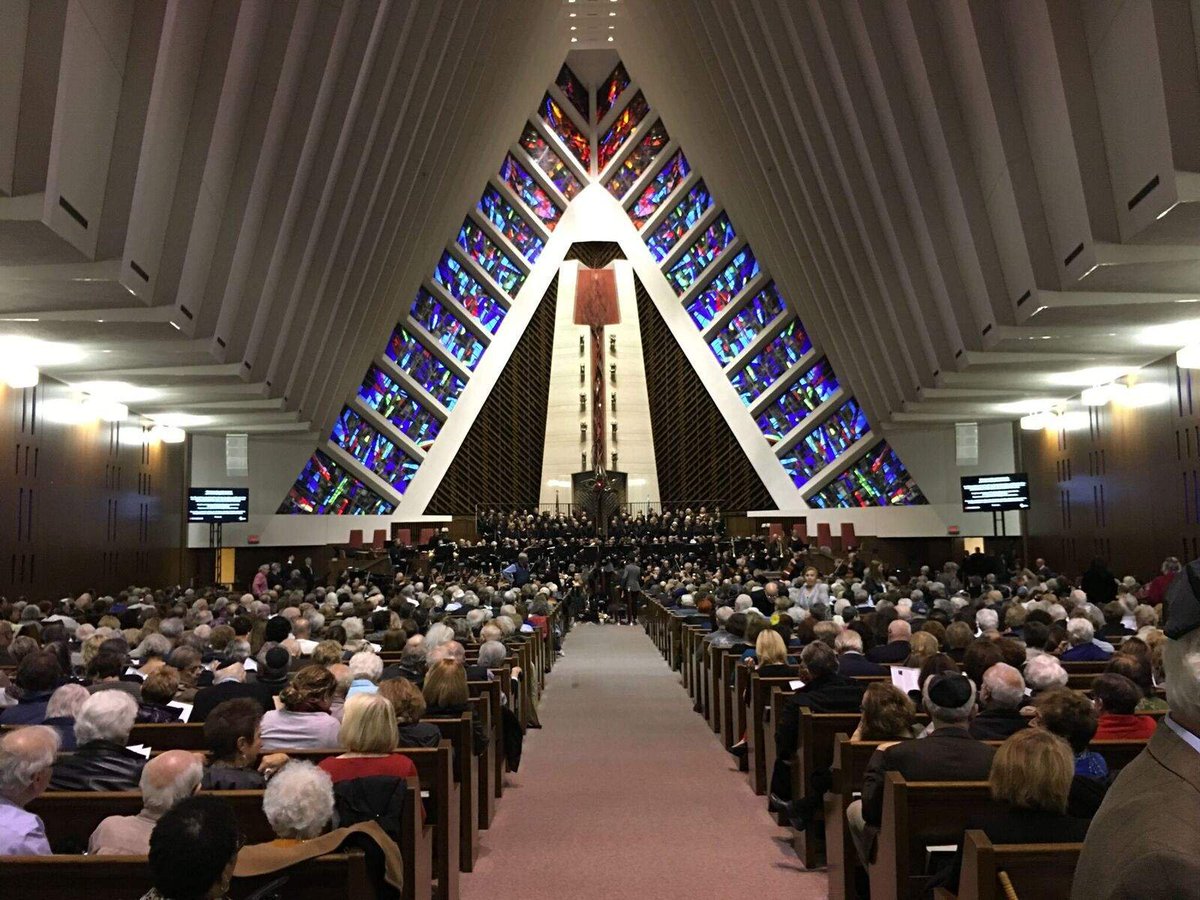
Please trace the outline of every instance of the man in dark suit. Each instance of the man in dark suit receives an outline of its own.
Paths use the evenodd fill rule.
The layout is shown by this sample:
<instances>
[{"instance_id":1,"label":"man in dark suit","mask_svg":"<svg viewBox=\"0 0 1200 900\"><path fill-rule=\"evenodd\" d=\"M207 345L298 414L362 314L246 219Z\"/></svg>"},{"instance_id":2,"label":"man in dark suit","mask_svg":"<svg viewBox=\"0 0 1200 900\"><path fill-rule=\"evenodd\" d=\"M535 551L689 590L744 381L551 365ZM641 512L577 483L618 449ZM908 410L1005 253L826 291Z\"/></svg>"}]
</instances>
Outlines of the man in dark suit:
<instances>
[{"instance_id":1,"label":"man in dark suit","mask_svg":"<svg viewBox=\"0 0 1200 900\"><path fill-rule=\"evenodd\" d=\"M214 685L197 691L189 723L204 722L208 714L218 705L227 700L243 697L248 697L260 703L266 712L275 709L272 692L268 686L255 683L249 685L245 681L245 670L239 661L216 671L214 675Z\"/></svg>"},{"instance_id":2,"label":"man in dark suit","mask_svg":"<svg viewBox=\"0 0 1200 900\"><path fill-rule=\"evenodd\" d=\"M865 654L867 659L876 663L902 663L909 657L911 650L910 644L911 630L910 622L900 619L895 619L888 625L888 643L873 648Z\"/></svg>"},{"instance_id":3,"label":"man in dark suit","mask_svg":"<svg viewBox=\"0 0 1200 900\"><path fill-rule=\"evenodd\" d=\"M944 781L948 780L985 781L989 775L995 749L971 736L967 727L975 706L976 694L974 683L960 673L948 672L929 678L923 692L923 706L932 719L933 731L923 739L902 741L872 755L865 773L861 800L850 804L846 813L849 829L864 863L873 858L875 841L882 820L884 785L887 772L896 771L909 781Z\"/></svg>"},{"instance_id":4,"label":"man in dark suit","mask_svg":"<svg viewBox=\"0 0 1200 900\"><path fill-rule=\"evenodd\" d=\"M1028 727L1032 720L1020 714L1020 709L1025 703L1025 681L1017 669L1004 663L996 663L985 671L980 695L980 710L971 722L969 730L971 735L979 740L1004 740L1013 734Z\"/></svg>"},{"instance_id":5,"label":"man in dark suit","mask_svg":"<svg viewBox=\"0 0 1200 900\"><path fill-rule=\"evenodd\" d=\"M797 749L801 708L807 707L818 713L859 711L865 686L839 674L837 656L829 646L818 640L806 645L800 655L800 678L805 684L784 702L776 728L776 762L771 781L772 804L786 803L790 798L790 779L787 768Z\"/></svg>"},{"instance_id":6,"label":"man in dark suit","mask_svg":"<svg viewBox=\"0 0 1200 900\"><path fill-rule=\"evenodd\" d=\"M862 636L849 628L839 633L835 639L834 648L838 656L838 674L846 678L852 678L858 676L880 676L889 674L888 667L868 660L863 652Z\"/></svg>"}]
</instances>

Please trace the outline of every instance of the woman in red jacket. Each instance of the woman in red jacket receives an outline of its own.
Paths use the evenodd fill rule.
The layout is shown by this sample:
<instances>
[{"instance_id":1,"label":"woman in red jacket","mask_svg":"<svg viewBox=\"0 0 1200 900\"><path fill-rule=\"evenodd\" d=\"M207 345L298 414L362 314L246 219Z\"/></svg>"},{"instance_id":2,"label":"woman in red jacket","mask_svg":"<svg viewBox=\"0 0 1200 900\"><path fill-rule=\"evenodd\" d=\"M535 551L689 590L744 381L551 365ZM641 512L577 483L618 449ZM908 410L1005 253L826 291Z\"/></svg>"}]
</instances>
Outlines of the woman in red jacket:
<instances>
[{"instance_id":1,"label":"woman in red jacket","mask_svg":"<svg viewBox=\"0 0 1200 900\"><path fill-rule=\"evenodd\" d=\"M1123 739L1148 740L1157 728L1157 718L1133 713L1142 695L1137 685L1125 676L1113 673L1105 673L1098 676L1093 683L1092 692L1093 701L1100 713L1099 724L1093 740L1110 740Z\"/></svg>"}]
</instances>

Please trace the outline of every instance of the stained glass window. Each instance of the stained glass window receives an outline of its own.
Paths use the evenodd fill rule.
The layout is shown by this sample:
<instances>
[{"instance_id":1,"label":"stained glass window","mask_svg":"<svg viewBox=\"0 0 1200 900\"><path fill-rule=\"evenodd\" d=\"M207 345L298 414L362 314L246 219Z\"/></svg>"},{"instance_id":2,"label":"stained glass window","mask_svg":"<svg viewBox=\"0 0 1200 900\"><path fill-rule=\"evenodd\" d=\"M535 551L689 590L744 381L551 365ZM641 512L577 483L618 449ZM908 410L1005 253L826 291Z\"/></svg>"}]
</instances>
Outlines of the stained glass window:
<instances>
[{"instance_id":1,"label":"stained glass window","mask_svg":"<svg viewBox=\"0 0 1200 900\"><path fill-rule=\"evenodd\" d=\"M707 328L719 315L761 271L760 267L750 247L746 246L729 263L701 292L688 306L688 311L699 329Z\"/></svg>"},{"instance_id":2,"label":"stained glass window","mask_svg":"<svg viewBox=\"0 0 1200 900\"><path fill-rule=\"evenodd\" d=\"M811 344L798 321L793 321L786 329L774 338L741 369L732 376L731 381L747 407L784 373L799 361L811 348Z\"/></svg>"},{"instance_id":3,"label":"stained glass window","mask_svg":"<svg viewBox=\"0 0 1200 900\"><path fill-rule=\"evenodd\" d=\"M277 511L278 514L386 515L395 511L395 504L383 499L318 448L306 464L300 475Z\"/></svg>"},{"instance_id":4,"label":"stained glass window","mask_svg":"<svg viewBox=\"0 0 1200 900\"><path fill-rule=\"evenodd\" d=\"M598 123L612 108L621 94L630 83L630 78L622 63L618 62L616 66L602 85L598 88L596 98L596 117Z\"/></svg>"},{"instance_id":5,"label":"stained glass window","mask_svg":"<svg viewBox=\"0 0 1200 900\"><path fill-rule=\"evenodd\" d=\"M557 204L541 187L525 169L509 154L505 159L500 171L500 177L539 219L552 231L562 216L562 211Z\"/></svg>"},{"instance_id":6,"label":"stained glass window","mask_svg":"<svg viewBox=\"0 0 1200 900\"><path fill-rule=\"evenodd\" d=\"M371 365L358 392L361 401L395 426L421 448L430 446L440 430L441 422L414 397L377 366Z\"/></svg>"},{"instance_id":7,"label":"stained glass window","mask_svg":"<svg viewBox=\"0 0 1200 900\"><path fill-rule=\"evenodd\" d=\"M831 416L805 436L787 457L780 460L799 489L866 434L869 428L865 414L855 399L851 398Z\"/></svg>"},{"instance_id":8,"label":"stained glass window","mask_svg":"<svg viewBox=\"0 0 1200 900\"><path fill-rule=\"evenodd\" d=\"M646 238L647 246L657 262L662 262L673 248L713 204L713 199L704 182L700 180L688 193L666 216L652 234Z\"/></svg>"},{"instance_id":9,"label":"stained glass window","mask_svg":"<svg viewBox=\"0 0 1200 900\"><path fill-rule=\"evenodd\" d=\"M660 119L650 129L638 143L637 147L623 161L607 184L607 188L614 197L621 199L634 183L652 164L658 154L670 139Z\"/></svg>"},{"instance_id":10,"label":"stained glass window","mask_svg":"<svg viewBox=\"0 0 1200 900\"><path fill-rule=\"evenodd\" d=\"M880 442L832 482L808 500L811 506L822 508L847 508L881 506L923 505L928 502L916 483L899 458L886 442Z\"/></svg>"},{"instance_id":11,"label":"stained glass window","mask_svg":"<svg viewBox=\"0 0 1200 900\"><path fill-rule=\"evenodd\" d=\"M649 106L641 91L638 91L623 111L617 117L598 143L598 168L602 171L616 155L649 111Z\"/></svg>"},{"instance_id":12,"label":"stained glass window","mask_svg":"<svg viewBox=\"0 0 1200 900\"><path fill-rule=\"evenodd\" d=\"M735 240L736 234L726 215L722 214L683 254L667 273L666 277L678 294L684 294L703 272L727 246Z\"/></svg>"},{"instance_id":13,"label":"stained glass window","mask_svg":"<svg viewBox=\"0 0 1200 900\"><path fill-rule=\"evenodd\" d=\"M681 151L677 151L645 189L628 211L635 228L641 230L675 188L690 174L690 165Z\"/></svg>"},{"instance_id":14,"label":"stained glass window","mask_svg":"<svg viewBox=\"0 0 1200 900\"><path fill-rule=\"evenodd\" d=\"M464 223L457 237L457 242L480 267L491 276L498 285L511 296L515 296L524 282L525 274L515 262L474 222L468 218Z\"/></svg>"},{"instance_id":15,"label":"stained glass window","mask_svg":"<svg viewBox=\"0 0 1200 900\"><path fill-rule=\"evenodd\" d=\"M582 189L583 185L562 159L558 153L542 136L532 124L527 124L519 142L521 146L567 200L573 199Z\"/></svg>"},{"instance_id":16,"label":"stained glass window","mask_svg":"<svg viewBox=\"0 0 1200 900\"><path fill-rule=\"evenodd\" d=\"M382 477L401 493L405 490L420 464L382 434L359 414L349 407L345 407L333 427L331 441L345 450L369 470Z\"/></svg>"},{"instance_id":17,"label":"stained glass window","mask_svg":"<svg viewBox=\"0 0 1200 900\"><path fill-rule=\"evenodd\" d=\"M772 282L750 300L725 326L709 344L713 352L722 365L728 365L750 345L753 341L785 309L784 302ZM798 321L789 328L797 328L804 341L809 341Z\"/></svg>"},{"instance_id":18,"label":"stained glass window","mask_svg":"<svg viewBox=\"0 0 1200 900\"><path fill-rule=\"evenodd\" d=\"M534 229L516 209L503 198L499 191L489 185L485 190L477 207L487 218L514 246L531 264L536 260L544 248L544 242Z\"/></svg>"},{"instance_id":19,"label":"stained glass window","mask_svg":"<svg viewBox=\"0 0 1200 900\"><path fill-rule=\"evenodd\" d=\"M494 334L502 322L506 311L504 306L494 299L463 267L459 262L447 252L444 253L433 274L434 281L443 286L489 333Z\"/></svg>"},{"instance_id":20,"label":"stained glass window","mask_svg":"<svg viewBox=\"0 0 1200 900\"><path fill-rule=\"evenodd\" d=\"M413 335L402 327L397 326L384 353L406 372L439 403L448 410L452 410L465 385L464 381L458 377Z\"/></svg>"},{"instance_id":21,"label":"stained glass window","mask_svg":"<svg viewBox=\"0 0 1200 900\"><path fill-rule=\"evenodd\" d=\"M457 318L426 290L420 288L410 311L413 320L423 327L456 359L461 362L469 369L473 370L480 360L485 348L466 325Z\"/></svg>"},{"instance_id":22,"label":"stained glass window","mask_svg":"<svg viewBox=\"0 0 1200 900\"><path fill-rule=\"evenodd\" d=\"M584 121L590 121L589 97L588 90L569 67L564 63L559 72L555 83L567 99L583 116Z\"/></svg>"},{"instance_id":23,"label":"stained glass window","mask_svg":"<svg viewBox=\"0 0 1200 900\"><path fill-rule=\"evenodd\" d=\"M822 360L811 368L799 375L793 383L758 416L757 421L761 430L769 440L778 440L783 437L837 391L838 383L831 368Z\"/></svg>"},{"instance_id":24,"label":"stained glass window","mask_svg":"<svg viewBox=\"0 0 1200 900\"><path fill-rule=\"evenodd\" d=\"M571 119L547 92L543 98L539 111L540 116L560 139L571 153L576 157L585 169L589 168L591 150L589 138L581 132Z\"/></svg>"}]
</instances>

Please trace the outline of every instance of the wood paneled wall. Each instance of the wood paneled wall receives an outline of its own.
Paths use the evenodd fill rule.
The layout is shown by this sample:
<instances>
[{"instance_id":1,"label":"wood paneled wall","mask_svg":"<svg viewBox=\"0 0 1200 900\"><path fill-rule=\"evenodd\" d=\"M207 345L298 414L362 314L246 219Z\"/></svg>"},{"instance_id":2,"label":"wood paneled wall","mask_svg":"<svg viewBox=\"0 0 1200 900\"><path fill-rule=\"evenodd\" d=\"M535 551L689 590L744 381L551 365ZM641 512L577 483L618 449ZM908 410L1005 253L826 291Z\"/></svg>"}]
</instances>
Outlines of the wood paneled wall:
<instances>
[{"instance_id":1,"label":"wood paneled wall","mask_svg":"<svg viewBox=\"0 0 1200 900\"><path fill-rule=\"evenodd\" d=\"M11 389L0 383L0 593L10 597L23 596L32 600L53 599L87 590L109 593L131 584L156 586L179 580L182 557L186 446L149 442L148 431L139 424L94 422L82 425L61 424L46 414L47 402L71 396L66 386L44 377L36 388Z\"/></svg>"},{"instance_id":2,"label":"wood paneled wall","mask_svg":"<svg viewBox=\"0 0 1200 900\"><path fill-rule=\"evenodd\" d=\"M1176 556L1185 561L1200 557L1200 371L1178 370L1171 356L1138 373L1140 379L1170 386L1170 402L1136 409L1111 405L1090 410L1087 427L1075 431L1021 432L1022 462L1031 479L1031 509L1027 515L1030 559L1043 556L1053 569L1077 575L1096 555L1108 561L1114 574L1145 578L1156 574L1165 556Z\"/></svg>"}]
</instances>

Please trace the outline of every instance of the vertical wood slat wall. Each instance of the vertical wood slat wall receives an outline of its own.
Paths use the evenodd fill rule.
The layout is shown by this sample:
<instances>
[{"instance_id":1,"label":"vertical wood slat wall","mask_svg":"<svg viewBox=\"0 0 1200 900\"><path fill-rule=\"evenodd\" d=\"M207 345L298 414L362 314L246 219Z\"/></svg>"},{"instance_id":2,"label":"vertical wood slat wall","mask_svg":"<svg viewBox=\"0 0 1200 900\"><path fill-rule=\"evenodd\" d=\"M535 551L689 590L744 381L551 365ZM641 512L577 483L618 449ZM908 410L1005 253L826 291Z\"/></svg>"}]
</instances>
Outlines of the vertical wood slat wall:
<instances>
[{"instance_id":1,"label":"vertical wood slat wall","mask_svg":"<svg viewBox=\"0 0 1200 900\"><path fill-rule=\"evenodd\" d=\"M1157 574L1163 558L1175 555L1185 562L1200 557L1200 371L1177 369L1171 356L1142 371L1139 380L1159 382L1171 386L1171 402L1135 409L1110 405L1090 409L1087 427L1072 431L1020 432L1022 457L1031 482L1031 508L1027 516L1030 558L1044 557L1053 570L1073 573L1083 571L1094 557L1104 558L1117 576L1132 575L1140 579Z\"/></svg>"},{"instance_id":2,"label":"vertical wood slat wall","mask_svg":"<svg viewBox=\"0 0 1200 900\"><path fill-rule=\"evenodd\" d=\"M22 595L31 600L55 599L89 590L112 593L132 584L157 586L180 579L186 452L184 446L144 442L143 435L149 430L134 422L66 425L46 416L46 401L69 396L66 386L44 377L36 388L14 389L0 384L0 592L12 599Z\"/></svg>"}]
</instances>

